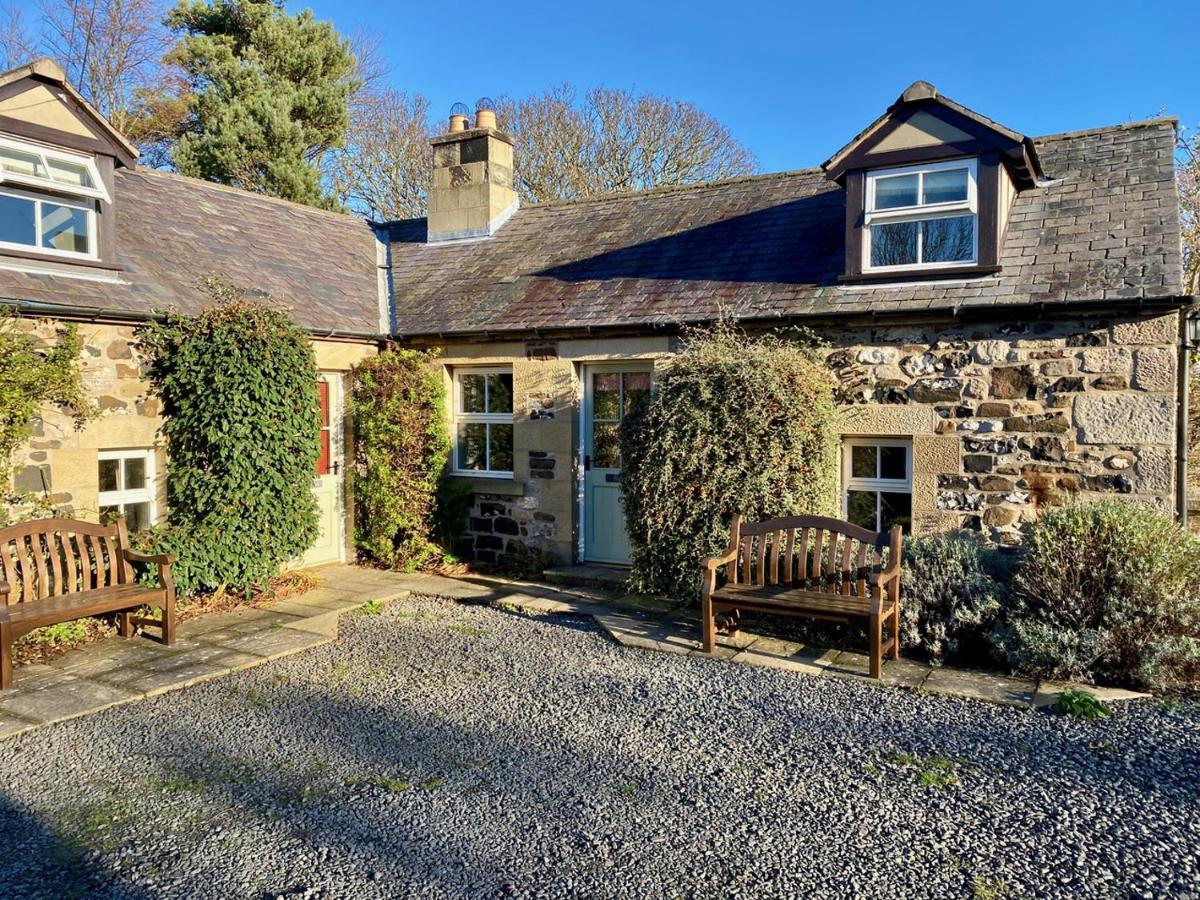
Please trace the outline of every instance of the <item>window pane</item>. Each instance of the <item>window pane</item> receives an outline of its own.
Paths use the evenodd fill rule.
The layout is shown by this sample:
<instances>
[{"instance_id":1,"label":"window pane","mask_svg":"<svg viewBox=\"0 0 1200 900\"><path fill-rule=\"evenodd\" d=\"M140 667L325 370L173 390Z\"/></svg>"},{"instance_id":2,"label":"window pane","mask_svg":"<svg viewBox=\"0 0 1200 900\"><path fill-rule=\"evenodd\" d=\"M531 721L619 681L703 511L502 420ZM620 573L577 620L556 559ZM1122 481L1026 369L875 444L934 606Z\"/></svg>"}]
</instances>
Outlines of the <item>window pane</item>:
<instances>
[{"instance_id":1,"label":"window pane","mask_svg":"<svg viewBox=\"0 0 1200 900\"><path fill-rule=\"evenodd\" d=\"M904 175L878 178L874 179L875 191L875 209L885 209L917 205L918 178L917 174Z\"/></svg>"},{"instance_id":2,"label":"window pane","mask_svg":"<svg viewBox=\"0 0 1200 900\"><path fill-rule=\"evenodd\" d=\"M873 491L848 491L847 496L847 519L852 523L873 531L877 531L876 516L876 503L877 493Z\"/></svg>"},{"instance_id":3,"label":"window pane","mask_svg":"<svg viewBox=\"0 0 1200 900\"><path fill-rule=\"evenodd\" d=\"M485 413L485 376L478 374L462 374L460 378L460 411L467 413Z\"/></svg>"},{"instance_id":4,"label":"window pane","mask_svg":"<svg viewBox=\"0 0 1200 900\"><path fill-rule=\"evenodd\" d=\"M486 468L486 453L487 425L479 423L460 423L458 433L458 468L462 470L482 470Z\"/></svg>"},{"instance_id":5,"label":"window pane","mask_svg":"<svg viewBox=\"0 0 1200 900\"><path fill-rule=\"evenodd\" d=\"M127 529L132 532L139 531L150 526L150 502L145 502L125 504L125 512Z\"/></svg>"},{"instance_id":6,"label":"window pane","mask_svg":"<svg viewBox=\"0 0 1200 900\"><path fill-rule=\"evenodd\" d=\"M134 457L124 460L124 488L128 490L141 489L146 486L146 461L144 457Z\"/></svg>"},{"instance_id":7,"label":"window pane","mask_svg":"<svg viewBox=\"0 0 1200 900\"><path fill-rule=\"evenodd\" d=\"M119 475L120 460L99 460L99 491L105 492L120 490Z\"/></svg>"},{"instance_id":8,"label":"window pane","mask_svg":"<svg viewBox=\"0 0 1200 900\"><path fill-rule=\"evenodd\" d=\"M94 187L89 173L86 167L80 164L58 160L52 158L48 160L51 178L61 183L86 187Z\"/></svg>"},{"instance_id":9,"label":"window pane","mask_svg":"<svg viewBox=\"0 0 1200 900\"><path fill-rule=\"evenodd\" d=\"M857 478L873 478L877 477L876 461L877 457L877 448L873 446L851 446L851 476Z\"/></svg>"},{"instance_id":10,"label":"window pane","mask_svg":"<svg viewBox=\"0 0 1200 900\"><path fill-rule=\"evenodd\" d=\"M5 171L15 174L47 178L46 170L39 155L9 148L0 148L0 161Z\"/></svg>"},{"instance_id":11,"label":"window pane","mask_svg":"<svg viewBox=\"0 0 1200 900\"><path fill-rule=\"evenodd\" d=\"M488 397L488 413L513 413L513 377L511 373L498 373L487 375Z\"/></svg>"},{"instance_id":12,"label":"window pane","mask_svg":"<svg viewBox=\"0 0 1200 900\"><path fill-rule=\"evenodd\" d=\"M623 374L624 396L624 407L622 414L626 416L637 411L649 402L651 377L649 372L633 372Z\"/></svg>"},{"instance_id":13,"label":"window pane","mask_svg":"<svg viewBox=\"0 0 1200 900\"><path fill-rule=\"evenodd\" d=\"M974 239L975 217L970 215L928 220L920 224L924 227L923 246L923 262L971 261L974 257Z\"/></svg>"},{"instance_id":14,"label":"window pane","mask_svg":"<svg viewBox=\"0 0 1200 900\"><path fill-rule=\"evenodd\" d=\"M492 471L508 472L513 470L513 426L509 424L489 424L491 439L491 456L488 468Z\"/></svg>"},{"instance_id":15,"label":"window pane","mask_svg":"<svg viewBox=\"0 0 1200 900\"><path fill-rule=\"evenodd\" d=\"M963 201L967 199L968 173L966 169L955 169L924 173L923 198L923 203L928 204Z\"/></svg>"},{"instance_id":16,"label":"window pane","mask_svg":"<svg viewBox=\"0 0 1200 900\"><path fill-rule=\"evenodd\" d=\"M620 468L619 425L615 423L595 424L593 435L592 466L596 468Z\"/></svg>"},{"instance_id":17,"label":"window pane","mask_svg":"<svg viewBox=\"0 0 1200 900\"><path fill-rule=\"evenodd\" d=\"M80 253L90 253L88 229L88 213L84 210L42 201L42 245L47 248Z\"/></svg>"},{"instance_id":18,"label":"window pane","mask_svg":"<svg viewBox=\"0 0 1200 900\"><path fill-rule=\"evenodd\" d=\"M593 410L593 419L604 420L616 420L620 418L620 395L621 377L620 373L594 373L592 382L593 388L592 398Z\"/></svg>"},{"instance_id":19,"label":"window pane","mask_svg":"<svg viewBox=\"0 0 1200 900\"><path fill-rule=\"evenodd\" d=\"M36 246L35 205L31 200L0 194L0 241L32 246Z\"/></svg>"},{"instance_id":20,"label":"window pane","mask_svg":"<svg viewBox=\"0 0 1200 900\"><path fill-rule=\"evenodd\" d=\"M885 266L913 264L917 262L917 239L919 222L902 222L875 225L871 226L871 266Z\"/></svg>"},{"instance_id":21,"label":"window pane","mask_svg":"<svg viewBox=\"0 0 1200 900\"><path fill-rule=\"evenodd\" d=\"M111 524L121 512L118 506L113 505L111 506L101 506L99 509L99 517L101 524Z\"/></svg>"},{"instance_id":22,"label":"window pane","mask_svg":"<svg viewBox=\"0 0 1200 900\"><path fill-rule=\"evenodd\" d=\"M911 497L910 493L886 492L880 492L880 513L882 521L879 531L889 531L893 525L900 524L906 532L911 532Z\"/></svg>"},{"instance_id":23,"label":"window pane","mask_svg":"<svg viewBox=\"0 0 1200 900\"><path fill-rule=\"evenodd\" d=\"M880 478L904 480L907 476L907 455L908 451L906 447L884 446L880 448Z\"/></svg>"}]
</instances>

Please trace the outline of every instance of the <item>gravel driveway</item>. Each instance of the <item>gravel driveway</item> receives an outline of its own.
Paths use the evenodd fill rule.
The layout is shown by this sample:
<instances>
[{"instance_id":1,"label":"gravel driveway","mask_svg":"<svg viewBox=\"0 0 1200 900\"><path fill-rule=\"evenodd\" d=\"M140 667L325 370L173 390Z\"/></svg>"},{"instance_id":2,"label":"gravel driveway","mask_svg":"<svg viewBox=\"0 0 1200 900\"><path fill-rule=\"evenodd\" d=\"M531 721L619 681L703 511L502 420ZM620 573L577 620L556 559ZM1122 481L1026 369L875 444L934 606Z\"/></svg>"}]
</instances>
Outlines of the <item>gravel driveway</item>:
<instances>
[{"instance_id":1,"label":"gravel driveway","mask_svg":"<svg viewBox=\"0 0 1200 900\"><path fill-rule=\"evenodd\" d=\"M0 891L4 896L175 897L816 897L1196 896L1200 874L1200 710L1141 703L1095 725L974 702L617 647L587 619L535 618L429 599L343 618L339 642L259 668L0 743Z\"/></svg>"}]
</instances>

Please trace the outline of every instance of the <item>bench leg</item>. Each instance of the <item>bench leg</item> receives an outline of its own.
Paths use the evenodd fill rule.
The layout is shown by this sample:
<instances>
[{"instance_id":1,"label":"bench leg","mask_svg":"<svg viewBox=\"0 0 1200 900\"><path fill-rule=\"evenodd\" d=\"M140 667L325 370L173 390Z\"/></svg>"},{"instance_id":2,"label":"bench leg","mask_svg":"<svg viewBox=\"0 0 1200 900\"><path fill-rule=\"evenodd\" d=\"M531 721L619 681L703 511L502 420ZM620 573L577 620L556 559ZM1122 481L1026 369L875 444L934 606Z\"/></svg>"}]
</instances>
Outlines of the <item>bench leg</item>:
<instances>
[{"instance_id":1,"label":"bench leg","mask_svg":"<svg viewBox=\"0 0 1200 900\"><path fill-rule=\"evenodd\" d=\"M702 649L707 653L712 654L715 650L716 626L713 605L710 598L706 597L702 600L701 616L702 638Z\"/></svg>"},{"instance_id":2,"label":"bench leg","mask_svg":"<svg viewBox=\"0 0 1200 900\"><path fill-rule=\"evenodd\" d=\"M869 632L870 654L869 660L870 678L875 679L880 679L882 674L882 617L876 613L869 618Z\"/></svg>"},{"instance_id":3,"label":"bench leg","mask_svg":"<svg viewBox=\"0 0 1200 900\"><path fill-rule=\"evenodd\" d=\"M134 610L124 610L119 613L118 618L118 634L123 638L129 638L133 636L135 630L133 620L134 614Z\"/></svg>"},{"instance_id":4,"label":"bench leg","mask_svg":"<svg viewBox=\"0 0 1200 900\"><path fill-rule=\"evenodd\" d=\"M900 615L899 604L895 603L890 618L890 630L893 641L892 646L891 659L895 660L900 658Z\"/></svg>"},{"instance_id":5,"label":"bench leg","mask_svg":"<svg viewBox=\"0 0 1200 900\"><path fill-rule=\"evenodd\" d=\"M174 644L175 640L176 621L175 598L173 591L168 596L162 609L162 638L165 645L170 646Z\"/></svg>"},{"instance_id":6,"label":"bench leg","mask_svg":"<svg viewBox=\"0 0 1200 900\"><path fill-rule=\"evenodd\" d=\"M0 623L0 690L8 689L13 684L12 657L12 651L13 637L11 625L4 623Z\"/></svg>"}]
</instances>

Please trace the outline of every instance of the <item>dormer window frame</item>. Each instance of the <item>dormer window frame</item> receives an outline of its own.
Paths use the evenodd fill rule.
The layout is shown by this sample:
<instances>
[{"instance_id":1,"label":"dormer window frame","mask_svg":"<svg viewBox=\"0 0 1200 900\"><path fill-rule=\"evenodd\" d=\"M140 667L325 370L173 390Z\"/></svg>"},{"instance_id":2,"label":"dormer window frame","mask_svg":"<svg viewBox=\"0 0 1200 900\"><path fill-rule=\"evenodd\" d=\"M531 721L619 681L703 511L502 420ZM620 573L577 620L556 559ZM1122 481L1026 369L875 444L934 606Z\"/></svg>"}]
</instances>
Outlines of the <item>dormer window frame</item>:
<instances>
[{"instance_id":1,"label":"dormer window frame","mask_svg":"<svg viewBox=\"0 0 1200 900\"><path fill-rule=\"evenodd\" d=\"M70 152L27 141L17 140L7 136L0 136L0 187L15 186L35 191L46 192L84 199L97 200L107 203L111 201L99 171L94 157ZM46 177L11 171L5 164L2 151L6 150L38 158L41 167L48 173L53 173L53 163L57 162L82 169L90 184L83 184L55 178L51 174Z\"/></svg>"},{"instance_id":2,"label":"dormer window frame","mask_svg":"<svg viewBox=\"0 0 1200 900\"><path fill-rule=\"evenodd\" d=\"M933 271L977 266L980 261L980 227L979 159L975 157L960 157L948 160L940 160L902 166L884 167L866 170L864 176L861 271L868 275ZM911 263L872 265L873 226L892 224L916 223L968 216L973 219L971 256L965 259L923 261L924 229L919 227L915 233L917 262ZM961 170L967 171L966 197L960 199L931 203L924 202L924 184L927 173ZM877 203L877 185L883 179L917 175L916 204L878 208Z\"/></svg>"}]
</instances>

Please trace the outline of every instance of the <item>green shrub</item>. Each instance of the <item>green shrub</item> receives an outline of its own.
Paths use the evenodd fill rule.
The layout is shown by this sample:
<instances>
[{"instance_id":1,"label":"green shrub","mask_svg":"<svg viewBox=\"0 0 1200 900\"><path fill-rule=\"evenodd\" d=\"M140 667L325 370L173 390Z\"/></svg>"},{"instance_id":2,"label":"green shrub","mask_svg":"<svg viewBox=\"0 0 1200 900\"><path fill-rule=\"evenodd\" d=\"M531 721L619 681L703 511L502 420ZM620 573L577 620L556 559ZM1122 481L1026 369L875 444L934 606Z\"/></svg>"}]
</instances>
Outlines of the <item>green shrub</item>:
<instances>
[{"instance_id":1,"label":"green shrub","mask_svg":"<svg viewBox=\"0 0 1200 900\"><path fill-rule=\"evenodd\" d=\"M1093 721L1109 717L1113 714L1112 708L1100 701L1096 695L1084 690L1068 690L1058 694L1055 703L1055 708L1059 713L1078 720Z\"/></svg>"},{"instance_id":2,"label":"green shrub","mask_svg":"<svg viewBox=\"0 0 1200 900\"><path fill-rule=\"evenodd\" d=\"M908 650L914 650L938 666L951 657L983 662L986 655L986 635L994 624L1001 607L999 585L984 568L983 555L986 551L973 539L961 536L939 535L908 540L905 544L902 570L901 643Z\"/></svg>"},{"instance_id":3,"label":"green shrub","mask_svg":"<svg viewBox=\"0 0 1200 900\"><path fill-rule=\"evenodd\" d=\"M751 337L726 325L688 335L680 353L669 361L646 408L624 420L621 437L625 512L632 548L632 583L635 590L684 597L694 596L698 583L698 560L725 549L732 515L739 512L752 519L803 513L833 513L835 505L837 426L830 373L805 345L771 336Z\"/></svg>"},{"instance_id":4,"label":"green shrub","mask_svg":"<svg viewBox=\"0 0 1200 900\"><path fill-rule=\"evenodd\" d=\"M445 389L430 353L393 348L365 361L353 369L351 407L355 424L354 469L353 477L356 512L355 543L364 555L386 566L410 571L441 561L443 553L431 539L440 480L447 463L450 443L445 423Z\"/></svg>"},{"instance_id":5,"label":"green shrub","mask_svg":"<svg viewBox=\"0 0 1200 900\"><path fill-rule=\"evenodd\" d=\"M161 398L168 459L167 473L168 521L145 539L150 546L177 554L176 581L182 592L215 590L228 585L243 591L268 581L285 562L299 557L317 537L317 510L311 487L317 461L320 418L315 357L309 339L284 313L239 298L232 289L210 280L208 288L218 302L194 317L174 314L139 328L140 343L149 360L148 374L152 392Z\"/></svg>"},{"instance_id":6,"label":"green shrub","mask_svg":"<svg viewBox=\"0 0 1200 900\"><path fill-rule=\"evenodd\" d=\"M1165 515L1144 507L1111 500L1090 504L1074 504L1044 513L1028 530L1023 554L1014 577L1014 598L1002 624L995 631L997 645L1015 669L1035 675L1147 687L1176 687L1183 678L1196 685L1200 631L1200 541Z\"/></svg>"}]
</instances>

